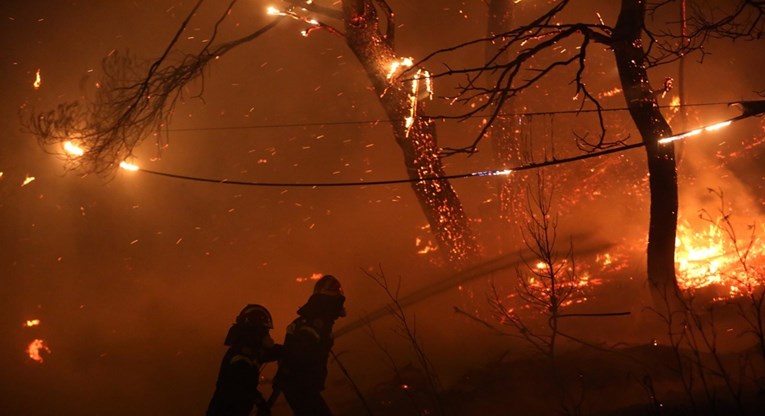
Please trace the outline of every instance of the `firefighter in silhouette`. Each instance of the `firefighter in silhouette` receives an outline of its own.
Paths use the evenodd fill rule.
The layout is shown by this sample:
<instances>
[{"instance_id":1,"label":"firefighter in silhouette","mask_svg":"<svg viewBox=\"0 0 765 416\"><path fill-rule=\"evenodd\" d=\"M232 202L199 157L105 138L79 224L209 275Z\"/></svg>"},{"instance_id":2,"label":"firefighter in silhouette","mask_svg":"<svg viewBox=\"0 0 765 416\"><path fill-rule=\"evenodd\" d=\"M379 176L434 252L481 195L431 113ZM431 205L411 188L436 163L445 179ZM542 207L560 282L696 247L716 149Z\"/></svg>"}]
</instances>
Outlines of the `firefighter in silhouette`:
<instances>
[{"instance_id":1,"label":"firefighter in silhouette","mask_svg":"<svg viewBox=\"0 0 765 416\"><path fill-rule=\"evenodd\" d=\"M245 307L237 317L235 322L228 331L224 344L229 347L222 360L214 394L209 404L206 416L249 416L254 407L258 407L259 415L269 415L269 409L263 396L258 389L261 364L278 360L281 354L282 346L274 343L269 333L273 326L272 318L269 312L265 307L255 304L250 304Z\"/></svg>"},{"instance_id":2,"label":"firefighter in silhouette","mask_svg":"<svg viewBox=\"0 0 765 416\"><path fill-rule=\"evenodd\" d=\"M328 360L333 344L332 328L337 318L345 316L344 302L345 298L340 282L333 275L325 275L316 282L313 293L305 304L297 312L299 316L287 327L282 358L279 361L279 367L274 380L274 389L283 393L295 416L324 416L332 414L321 394L325 386Z\"/></svg>"}]
</instances>

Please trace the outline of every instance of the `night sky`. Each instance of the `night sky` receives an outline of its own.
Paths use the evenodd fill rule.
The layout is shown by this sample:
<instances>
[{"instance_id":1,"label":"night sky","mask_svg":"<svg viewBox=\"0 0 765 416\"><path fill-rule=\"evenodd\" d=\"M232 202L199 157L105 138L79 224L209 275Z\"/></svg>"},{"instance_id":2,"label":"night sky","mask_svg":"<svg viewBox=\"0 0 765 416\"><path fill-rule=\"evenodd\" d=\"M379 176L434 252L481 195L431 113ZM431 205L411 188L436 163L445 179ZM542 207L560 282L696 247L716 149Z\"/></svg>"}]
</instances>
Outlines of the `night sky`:
<instances>
[{"instance_id":1,"label":"night sky","mask_svg":"<svg viewBox=\"0 0 765 416\"><path fill-rule=\"evenodd\" d=\"M6 0L0 6L0 80L3 90L0 153L0 286L0 410L4 414L44 415L202 414L212 392L226 330L246 303L262 303L275 319L274 339L282 340L285 327L310 294L315 274L332 273L340 278L346 292L349 323L385 304L388 299L363 271L381 268L392 282L400 280L403 295L451 275L437 251L424 253L434 240L409 184L325 188L240 186L193 181L119 170L104 176L67 171L62 160L47 152L20 126L19 112L45 111L92 94L99 79L101 60L113 50L128 51L150 62L161 54L195 1L100 1ZM204 84L193 83L175 110L161 155L151 137L136 149L134 163L151 170L195 177L260 182L357 182L406 178L406 171L385 116L360 65L339 36L320 31L302 38L303 23L289 20L253 42L226 55L206 69ZM724 186L752 220L758 218L763 198L761 149L739 149L736 144L762 133L762 119L742 121L710 145L688 148L680 171L692 177L681 197L681 211L693 215L708 199L706 189ZM479 279L467 290L452 290L416 304L417 324L447 382L469 367L484 365L501 342L450 312L455 304L482 308L486 279ZM646 191L643 151L631 150L623 163L630 168L612 182L613 193L575 205L563 225L566 233L585 233L597 241L620 244L629 239L643 241L647 228L647 198L629 199ZM398 53L415 58L485 33L485 13L482 1L389 1L396 13ZM721 102L759 98L754 91L763 90L763 42L714 47L702 66L690 61L687 82L687 102ZM510 226L497 218L495 180L478 178L453 181L488 258L516 251L523 243L506 239ZM390 376L369 336L359 329L338 339L335 349L344 352L346 366L364 388ZM274 19L264 12L275 1L239 1L218 36L225 40L245 35ZM526 103L533 112L576 109L565 72ZM181 37L179 48L198 48L227 2L207 2ZM466 145L478 130L478 122L439 121L439 141L442 146ZM455 156L444 161L449 174L496 169L488 143L476 157ZM558 138L580 128L574 115L539 121L532 135L555 133ZM615 70L594 56L597 90L607 91L618 84ZM723 105L700 108L689 123L717 121L739 114ZM338 368L330 367L329 394L338 403L353 397ZM25 350L33 339L44 339L43 363L30 360ZM398 353L402 342L382 321L379 331ZM651 72L655 84L676 73L676 66L665 66ZM624 277L645 280L641 255ZM722 169L715 154L744 153ZM614 131L638 137L631 123ZM603 9L603 20L614 22L615 10ZM620 231L610 221L630 216ZM493 273L495 279L511 278L515 271ZM624 106L619 95L603 105ZM32 87L39 69L42 86ZM37 327L24 326L31 319L41 320ZM566 180L572 190L580 175ZM580 13L593 20L588 6Z\"/></svg>"}]
</instances>

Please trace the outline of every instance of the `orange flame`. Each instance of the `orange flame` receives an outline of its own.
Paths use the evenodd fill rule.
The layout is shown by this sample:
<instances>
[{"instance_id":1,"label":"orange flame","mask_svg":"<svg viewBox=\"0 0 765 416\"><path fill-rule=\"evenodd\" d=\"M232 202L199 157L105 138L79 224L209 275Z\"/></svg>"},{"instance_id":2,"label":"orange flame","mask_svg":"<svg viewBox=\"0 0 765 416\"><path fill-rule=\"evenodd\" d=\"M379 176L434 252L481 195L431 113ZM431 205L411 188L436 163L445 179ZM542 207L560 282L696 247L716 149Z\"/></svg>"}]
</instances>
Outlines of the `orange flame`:
<instances>
[{"instance_id":1,"label":"orange flame","mask_svg":"<svg viewBox=\"0 0 765 416\"><path fill-rule=\"evenodd\" d=\"M684 221L678 223L675 260L677 269L678 286L684 290L689 290L710 287L718 287L728 292L726 297L735 297L749 292L752 288L762 286L763 275L757 272L758 268L762 268L765 257L765 248L759 238L752 245L747 258L748 265L753 266L745 269L733 243L723 229L716 224L711 224L705 229L699 231L692 229L688 223Z\"/></svg>"}]
</instances>

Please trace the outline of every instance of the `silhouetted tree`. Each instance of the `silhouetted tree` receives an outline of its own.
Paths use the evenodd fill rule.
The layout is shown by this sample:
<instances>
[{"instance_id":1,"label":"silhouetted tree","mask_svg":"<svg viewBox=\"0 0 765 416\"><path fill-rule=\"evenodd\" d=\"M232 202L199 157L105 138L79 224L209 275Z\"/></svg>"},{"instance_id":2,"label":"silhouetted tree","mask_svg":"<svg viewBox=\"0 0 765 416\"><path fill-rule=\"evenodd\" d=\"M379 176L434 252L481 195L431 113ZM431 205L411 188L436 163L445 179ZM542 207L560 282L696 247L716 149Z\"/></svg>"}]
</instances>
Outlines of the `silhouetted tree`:
<instances>
[{"instance_id":1,"label":"silhouetted tree","mask_svg":"<svg viewBox=\"0 0 765 416\"><path fill-rule=\"evenodd\" d=\"M182 96L183 88L193 81L201 79L208 64L236 47L254 41L285 18L301 19L306 25L306 34L319 30L325 30L343 37L365 70L381 104L392 122L394 138L402 151L412 187L442 251L451 265L460 268L478 257L478 245L458 196L448 180L440 158L434 121L424 115L424 98L427 94L427 73L421 72L415 77L399 77L411 62L394 52L394 13L384 0L343 0L339 10L312 2L285 0L289 7L283 10L274 10L275 20L247 36L229 42L217 42L216 36L220 26L230 14L236 0L232 0L210 32L209 40L200 51L180 53L181 59L173 61L173 57L179 55L175 45L204 0L198 0L161 57L145 71L136 57L120 53L109 55L103 62L104 77L94 99L90 102L65 103L46 113L33 115L26 124L44 146L76 140L84 151L83 155L70 159L70 167L97 173L110 173L147 137L156 137L160 145L176 103ZM343 23L344 33L330 25L307 17L306 12Z\"/></svg>"},{"instance_id":2,"label":"silhouetted tree","mask_svg":"<svg viewBox=\"0 0 765 416\"><path fill-rule=\"evenodd\" d=\"M686 21L654 27L647 22L647 17L654 17L678 2L672 1L621 0L618 17L612 26L601 20L595 23L566 22L568 9L582 6L581 2L562 0L554 2L540 14L529 22L506 31L436 51L417 63L424 65L449 53L483 43L490 44L495 53L489 56L484 65L469 67L458 64L448 64L448 70L432 74L433 79L458 76L466 78L454 100L469 105L469 109L454 116L460 118L482 115L488 119L473 142L452 152L475 153L479 143L501 117L507 103L520 94L538 85L543 80L555 75L561 68L573 68L576 75L563 81L572 83L577 96L582 97L582 107L588 103L598 110L600 133L594 141L578 135L575 142L581 150L594 153L626 145L624 140L607 139L601 104L586 82L586 65L588 54L594 45L605 46L613 52L623 95L646 150L650 191L650 219L647 252L647 275L655 294L677 291L674 261L674 252L678 205L678 191L674 148L672 144L659 144L658 140L673 134L661 111L656 97L671 88L671 81L665 81L663 88L652 89L647 71L653 67L675 61L693 51L705 55L704 46L713 38L760 40L765 23L765 2L750 0L738 0L720 4L703 1L692 2ZM557 47L566 43L565 54ZM683 31L674 28L685 24ZM594 9L590 15L599 16Z\"/></svg>"}]
</instances>

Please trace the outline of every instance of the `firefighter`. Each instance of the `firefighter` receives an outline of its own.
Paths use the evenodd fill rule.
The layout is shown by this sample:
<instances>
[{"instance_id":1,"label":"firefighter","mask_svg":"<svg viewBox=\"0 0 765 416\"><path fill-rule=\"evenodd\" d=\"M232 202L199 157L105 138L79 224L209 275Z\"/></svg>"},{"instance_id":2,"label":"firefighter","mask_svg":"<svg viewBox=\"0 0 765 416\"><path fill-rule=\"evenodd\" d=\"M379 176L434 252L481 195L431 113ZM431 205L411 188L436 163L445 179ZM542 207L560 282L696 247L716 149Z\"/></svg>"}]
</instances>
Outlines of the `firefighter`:
<instances>
[{"instance_id":1,"label":"firefighter","mask_svg":"<svg viewBox=\"0 0 765 416\"><path fill-rule=\"evenodd\" d=\"M229 330L225 340L223 344L229 347L222 360L214 394L209 404L206 416L248 416L254 407L258 407L259 415L269 415L269 409L263 396L258 389L261 364L278 360L281 354L282 346L274 343L269 333L273 326L272 318L269 312L265 307L255 304L249 304L242 310Z\"/></svg>"},{"instance_id":2,"label":"firefighter","mask_svg":"<svg viewBox=\"0 0 765 416\"><path fill-rule=\"evenodd\" d=\"M295 416L324 416L333 414L321 395L325 386L328 359L333 345L332 327L337 319L346 315L344 307L345 297L340 283L337 278L331 275L325 275L316 282L312 294L305 305L298 310L298 316L287 328L284 343L284 350L274 381L275 389L281 390Z\"/></svg>"}]
</instances>

